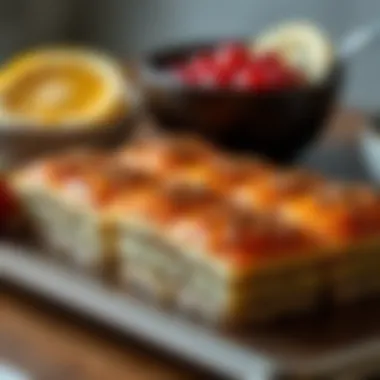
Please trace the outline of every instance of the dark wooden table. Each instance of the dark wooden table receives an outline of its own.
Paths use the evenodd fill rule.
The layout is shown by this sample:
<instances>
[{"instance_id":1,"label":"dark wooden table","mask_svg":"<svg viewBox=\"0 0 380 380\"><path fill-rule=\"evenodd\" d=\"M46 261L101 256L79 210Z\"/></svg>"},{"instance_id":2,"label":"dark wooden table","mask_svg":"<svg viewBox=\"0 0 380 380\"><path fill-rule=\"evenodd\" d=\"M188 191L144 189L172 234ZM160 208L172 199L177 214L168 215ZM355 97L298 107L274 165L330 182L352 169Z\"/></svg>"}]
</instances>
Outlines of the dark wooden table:
<instances>
[{"instance_id":1,"label":"dark wooden table","mask_svg":"<svg viewBox=\"0 0 380 380\"><path fill-rule=\"evenodd\" d=\"M30 376L30 380L141 380L215 379L210 375L196 370L171 358L164 356L158 352L150 351L135 342L121 338L112 333L69 314L60 311L32 297L3 285L0 297L0 379L2 364L7 364L24 372Z\"/></svg>"}]
</instances>

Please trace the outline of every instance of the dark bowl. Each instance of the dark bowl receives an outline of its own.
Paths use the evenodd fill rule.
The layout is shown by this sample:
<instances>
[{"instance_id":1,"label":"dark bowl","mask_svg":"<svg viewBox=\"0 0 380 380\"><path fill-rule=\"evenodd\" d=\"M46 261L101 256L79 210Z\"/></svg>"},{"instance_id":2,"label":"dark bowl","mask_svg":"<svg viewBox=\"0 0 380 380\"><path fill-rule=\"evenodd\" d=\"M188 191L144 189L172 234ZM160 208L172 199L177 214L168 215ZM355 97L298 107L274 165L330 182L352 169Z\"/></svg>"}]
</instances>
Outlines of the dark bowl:
<instances>
[{"instance_id":1,"label":"dark bowl","mask_svg":"<svg viewBox=\"0 0 380 380\"><path fill-rule=\"evenodd\" d=\"M153 115L162 129L171 132L189 132L199 135L216 143L225 149L246 153L253 153L263 155L279 162L288 162L295 158L297 154L311 142L322 129L325 121L330 115L334 107L343 77L342 65L336 64L324 81L317 86L310 86L305 88L257 93L228 90L196 88L182 84L166 69L172 65L185 60L196 52L210 49L218 43L192 44L185 46L161 49L147 56L141 67L141 75L143 94L148 112Z\"/></svg>"}]
</instances>

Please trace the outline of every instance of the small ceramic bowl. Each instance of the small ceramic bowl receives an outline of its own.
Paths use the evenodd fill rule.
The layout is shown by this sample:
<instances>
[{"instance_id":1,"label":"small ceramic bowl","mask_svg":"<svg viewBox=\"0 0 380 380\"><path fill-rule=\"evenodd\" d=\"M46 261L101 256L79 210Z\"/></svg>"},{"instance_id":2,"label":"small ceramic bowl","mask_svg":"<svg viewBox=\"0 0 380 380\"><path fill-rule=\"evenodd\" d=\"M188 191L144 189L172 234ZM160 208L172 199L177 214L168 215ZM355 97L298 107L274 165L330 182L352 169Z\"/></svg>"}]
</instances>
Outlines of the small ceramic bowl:
<instances>
[{"instance_id":1,"label":"small ceramic bowl","mask_svg":"<svg viewBox=\"0 0 380 380\"><path fill-rule=\"evenodd\" d=\"M317 85L298 89L273 91L268 93L242 92L231 89L205 89L186 86L168 75L168 67L187 59L196 53L217 46L220 41L215 41L207 44L193 44L176 47L169 47L154 52L146 57L141 66L141 76L144 100L147 108L164 130L197 133L227 149L247 153L258 153L280 162L291 161L320 132L326 119L333 109L342 82L343 68L341 64L337 63L323 82Z\"/></svg>"}]
</instances>

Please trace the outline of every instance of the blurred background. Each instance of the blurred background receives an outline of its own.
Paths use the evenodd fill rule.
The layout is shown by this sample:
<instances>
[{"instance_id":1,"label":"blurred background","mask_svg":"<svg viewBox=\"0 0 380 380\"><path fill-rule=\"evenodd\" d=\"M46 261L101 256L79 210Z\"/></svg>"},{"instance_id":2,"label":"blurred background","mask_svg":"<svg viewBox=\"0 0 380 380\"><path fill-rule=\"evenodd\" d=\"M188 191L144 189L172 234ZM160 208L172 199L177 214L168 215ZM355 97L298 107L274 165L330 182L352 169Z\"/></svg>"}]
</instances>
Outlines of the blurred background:
<instances>
[{"instance_id":1,"label":"blurred background","mask_svg":"<svg viewBox=\"0 0 380 380\"><path fill-rule=\"evenodd\" d=\"M373 21L380 16L380 0L278 0L274 1L252 0L109 0L0 0L0 53L3 58L20 49L35 45L65 41L76 42L98 46L127 59L158 46L166 44L208 37L253 35L267 25L284 19L305 18L314 20L326 28L337 44L345 34L356 26ZM378 99L380 95L380 81L377 77L377 68L380 61L380 40L378 45L356 58L349 67L349 79L345 94L345 102L351 105L372 109L378 107Z\"/></svg>"}]
</instances>

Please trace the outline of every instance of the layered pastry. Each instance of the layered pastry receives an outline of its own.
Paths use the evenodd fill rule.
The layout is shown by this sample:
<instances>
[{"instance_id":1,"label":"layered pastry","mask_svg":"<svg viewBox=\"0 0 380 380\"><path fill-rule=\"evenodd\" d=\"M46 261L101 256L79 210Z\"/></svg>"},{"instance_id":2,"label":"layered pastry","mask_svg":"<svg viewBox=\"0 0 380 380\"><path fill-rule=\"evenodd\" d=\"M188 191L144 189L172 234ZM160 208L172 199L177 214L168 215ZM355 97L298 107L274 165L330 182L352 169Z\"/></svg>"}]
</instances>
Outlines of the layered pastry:
<instances>
[{"instance_id":1,"label":"layered pastry","mask_svg":"<svg viewBox=\"0 0 380 380\"><path fill-rule=\"evenodd\" d=\"M109 157L101 153L92 151L84 151L65 155L36 163L13 178L13 185L19 197L24 205L33 229L42 237L43 242L56 252L71 259L75 263L88 267L98 267L103 266L104 260L108 263L111 259L107 236L107 224L95 216L103 201L103 196L110 182L101 182L109 162Z\"/></svg>"},{"instance_id":2,"label":"layered pastry","mask_svg":"<svg viewBox=\"0 0 380 380\"><path fill-rule=\"evenodd\" d=\"M330 279L334 297L341 301L349 300L371 294L377 294L380 290L380 278L379 274L380 260L379 250L380 238L380 196L374 191L366 186L356 185L328 184L282 206L281 215L292 223L300 226L331 250L331 266Z\"/></svg>"},{"instance_id":3,"label":"layered pastry","mask_svg":"<svg viewBox=\"0 0 380 380\"><path fill-rule=\"evenodd\" d=\"M21 204L25 215L29 223L36 233L42 237L45 243L54 249L60 251L65 248L70 240L71 213L70 208L66 204L59 191L59 184L65 179L79 174L85 171L92 171L94 167L97 167L105 158L100 152L90 151L77 151L64 154L39 161L20 171L15 173L11 179L11 185Z\"/></svg>"},{"instance_id":4,"label":"layered pastry","mask_svg":"<svg viewBox=\"0 0 380 380\"><path fill-rule=\"evenodd\" d=\"M216 205L213 207L188 214L178 220L169 227L169 236L182 253L194 266L194 270L179 294L178 301L181 307L195 311L205 319L215 322L231 324L253 321L271 320L277 317L316 309L319 304L323 281L321 269L324 264L324 256L320 255L315 242L300 231L278 220L251 212L243 212L228 206Z\"/></svg>"},{"instance_id":5,"label":"layered pastry","mask_svg":"<svg viewBox=\"0 0 380 380\"><path fill-rule=\"evenodd\" d=\"M182 309L198 313L204 318L225 323L232 323L245 320L262 320L297 311L314 309L318 303L322 284L321 268L325 258L317 253L315 242L300 231L283 223L250 212L244 213L228 205L214 192L203 189L170 185L156 190L148 189L138 194L128 194L118 198L113 206L113 216L120 233L121 274L123 281L141 287L157 297L161 301L175 302Z\"/></svg>"},{"instance_id":6,"label":"layered pastry","mask_svg":"<svg viewBox=\"0 0 380 380\"><path fill-rule=\"evenodd\" d=\"M83 263L87 267L100 267L107 263L109 267L118 263L116 232L115 225L112 219L108 217L107 209L115 197L129 193L138 194L146 188L150 189L155 187L155 181L149 174L117 167L112 160L96 172L86 173L80 177L72 178L62 183L61 192L62 198L69 200L71 207L75 209L75 223L71 225L72 232L69 253L76 262Z\"/></svg>"},{"instance_id":7,"label":"layered pastry","mask_svg":"<svg viewBox=\"0 0 380 380\"><path fill-rule=\"evenodd\" d=\"M227 156L205 143L192 139L158 138L135 143L111 154L94 151L74 152L43 160L15 174L12 183L32 223L43 238L55 251L62 251L82 266L99 269L113 267L121 284L141 289L160 302L173 304L184 310L221 323L236 324L252 321L266 321L287 315L316 309L326 293L337 302L380 293L380 256L378 252L380 231L380 196L370 189L360 186L334 184L315 174L295 169L280 169L262 160Z\"/></svg>"},{"instance_id":8,"label":"layered pastry","mask_svg":"<svg viewBox=\"0 0 380 380\"><path fill-rule=\"evenodd\" d=\"M120 273L121 281L143 290L162 302L171 302L175 301L177 290L181 283L186 281L188 274L191 270L181 250L174 246L168 236L168 228L171 224L175 224L182 216L200 209L205 209L212 206L217 200L214 194L206 191L187 187L177 188L161 183L161 186L153 187L148 187L138 192L125 192L115 199L108 211L117 227L119 243L118 248L121 258Z\"/></svg>"}]
</instances>

